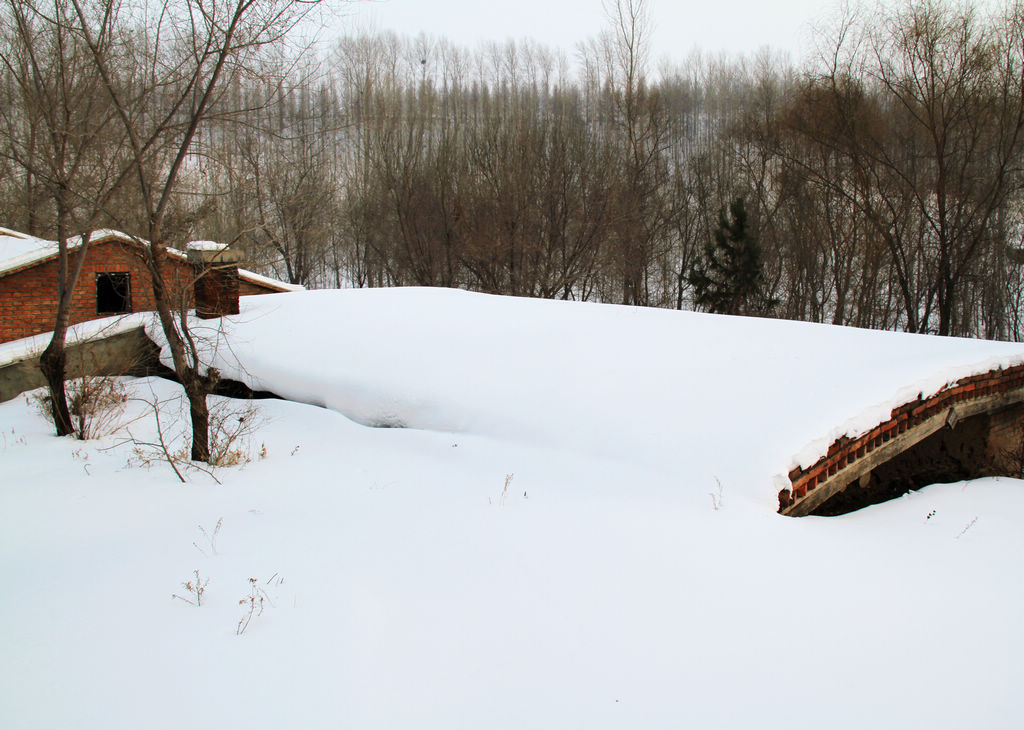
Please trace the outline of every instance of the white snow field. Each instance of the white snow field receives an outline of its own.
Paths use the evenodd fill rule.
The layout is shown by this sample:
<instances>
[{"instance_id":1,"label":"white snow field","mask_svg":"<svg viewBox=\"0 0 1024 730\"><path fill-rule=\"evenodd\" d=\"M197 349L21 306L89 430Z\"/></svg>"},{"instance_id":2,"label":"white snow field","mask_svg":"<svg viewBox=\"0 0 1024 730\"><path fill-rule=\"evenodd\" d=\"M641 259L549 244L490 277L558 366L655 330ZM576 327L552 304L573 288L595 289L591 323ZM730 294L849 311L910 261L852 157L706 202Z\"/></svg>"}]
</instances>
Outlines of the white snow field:
<instances>
[{"instance_id":1,"label":"white snow field","mask_svg":"<svg viewBox=\"0 0 1024 730\"><path fill-rule=\"evenodd\" d=\"M198 323L215 365L230 376L298 401L259 400L245 465L204 472L186 468L184 485L148 443L157 441L153 401L172 451L188 427L178 385L155 379L123 381L133 393L119 431L93 442L56 439L28 395L0 404L0 573L5 579L0 627L0 728L328 728L377 729L810 728L1018 728L1024 715L1024 570L1024 483L1006 478L936 486L843 517L790 519L776 514L778 482L794 463L811 463L835 436L870 428L900 402L966 375L1023 361L1024 346L623 307L494 297L445 290L401 289L314 292L243 298L240 316ZM206 587L199 607L176 598L196 570ZM264 606L239 635L252 585ZM245 404L211 397L215 412Z\"/></svg>"}]
</instances>

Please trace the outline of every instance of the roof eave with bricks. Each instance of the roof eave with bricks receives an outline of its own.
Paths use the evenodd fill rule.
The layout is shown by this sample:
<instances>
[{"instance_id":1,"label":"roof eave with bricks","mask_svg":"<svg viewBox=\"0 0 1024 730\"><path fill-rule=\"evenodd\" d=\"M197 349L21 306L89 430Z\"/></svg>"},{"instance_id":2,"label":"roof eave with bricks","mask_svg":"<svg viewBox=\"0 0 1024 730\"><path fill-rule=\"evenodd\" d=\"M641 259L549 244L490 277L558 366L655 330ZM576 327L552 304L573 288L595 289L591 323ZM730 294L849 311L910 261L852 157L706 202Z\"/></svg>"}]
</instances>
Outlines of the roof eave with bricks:
<instances>
[{"instance_id":1,"label":"roof eave with bricks","mask_svg":"<svg viewBox=\"0 0 1024 730\"><path fill-rule=\"evenodd\" d=\"M874 453L896 438L941 415L944 422L957 419L957 412L953 407L965 408L972 403L982 405L984 400L998 396L1024 398L1024 365L1002 368L957 380L926 399L921 393L916 399L892 409L890 418L857 437L844 436L834 441L823 456L811 466L804 468L797 467L788 473L790 487L779 491L779 512L786 515L799 516L807 514L843 486L836 487L836 481L845 469L856 470L859 465L866 465ZM833 487L831 492L825 488L831 480Z\"/></svg>"},{"instance_id":2,"label":"roof eave with bricks","mask_svg":"<svg viewBox=\"0 0 1024 730\"><path fill-rule=\"evenodd\" d=\"M9 276L58 258L59 250L56 242L35 239L41 244L36 250L0 261L0 278ZM304 286L291 284L244 269L238 268L238 276L254 285L284 293L305 290ZM118 242L138 246L147 246L148 242L118 231L108 230L94 231L90 236L89 245L94 246L106 243ZM188 254L173 248L166 248L171 257L184 262L188 261ZM0 234L31 240L35 238L8 229L0 228ZM80 235L68 247L68 253L77 250L82 244Z\"/></svg>"}]
</instances>

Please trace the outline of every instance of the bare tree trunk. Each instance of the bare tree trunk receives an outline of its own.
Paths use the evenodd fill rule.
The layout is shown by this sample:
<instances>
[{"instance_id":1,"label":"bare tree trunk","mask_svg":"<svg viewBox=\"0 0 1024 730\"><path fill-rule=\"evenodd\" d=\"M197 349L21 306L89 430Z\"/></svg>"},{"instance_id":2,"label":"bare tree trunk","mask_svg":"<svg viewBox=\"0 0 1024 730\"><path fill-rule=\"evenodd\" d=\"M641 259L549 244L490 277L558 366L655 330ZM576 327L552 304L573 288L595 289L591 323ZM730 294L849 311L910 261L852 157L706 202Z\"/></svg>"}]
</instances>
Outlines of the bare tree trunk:
<instances>
[{"instance_id":1,"label":"bare tree trunk","mask_svg":"<svg viewBox=\"0 0 1024 730\"><path fill-rule=\"evenodd\" d=\"M207 400L207 389L200 383L194 381L186 390L190 407L190 418L193 437L192 438L190 458L194 461L210 462L209 429L209 412Z\"/></svg>"},{"instance_id":2,"label":"bare tree trunk","mask_svg":"<svg viewBox=\"0 0 1024 730\"><path fill-rule=\"evenodd\" d=\"M57 436L66 436L74 433L67 401L65 386L66 355L62 336L58 342L56 331L53 338L40 357L40 367L47 382L49 392L51 416L54 424Z\"/></svg>"},{"instance_id":3,"label":"bare tree trunk","mask_svg":"<svg viewBox=\"0 0 1024 730\"><path fill-rule=\"evenodd\" d=\"M66 367L65 340L70 317L70 309L75 281L68 274L67 232L64 221L66 217L63 201L58 200L58 278L57 289L58 309L53 333L49 343L40 358L40 366L49 388L51 414L56 432L59 437L73 434L74 430L67 401L65 385ZM88 241L87 237L82 243L83 248L79 256L79 264L75 269L76 274L80 272Z\"/></svg>"}]
</instances>

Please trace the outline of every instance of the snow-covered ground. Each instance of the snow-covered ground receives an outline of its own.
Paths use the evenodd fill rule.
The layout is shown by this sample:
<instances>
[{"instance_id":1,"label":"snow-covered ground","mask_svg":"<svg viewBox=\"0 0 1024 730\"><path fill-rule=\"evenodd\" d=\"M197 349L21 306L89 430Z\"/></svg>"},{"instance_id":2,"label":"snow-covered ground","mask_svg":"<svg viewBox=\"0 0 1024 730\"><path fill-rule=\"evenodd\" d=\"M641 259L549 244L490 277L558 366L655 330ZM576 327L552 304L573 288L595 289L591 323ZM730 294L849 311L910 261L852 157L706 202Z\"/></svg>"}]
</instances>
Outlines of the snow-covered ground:
<instances>
[{"instance_id":1,"label":"snow-covered ground","mask_svg":"<svg viewBox=\"0 0 1024 730\"><path fill-rule=\"evenodd\" d=\"M865 728L1017 728L1024 709L1021 614L1024 602L1024 488L1009 478L940 485L844 517L788 519L775 514L778 476L841 433L870 427L896 403L970 373L1020 362L1024 347L748 319L492 297L434 289L302 293L244 299L242 314L206 334L225 373L302 402L260 401L245 466L189 473L184 485L150 447L125 442L127 430L90 443L55 438L27 396L0 405L0 566L6 579L0 635L0 728ZM151 402L162 405L161 426L177 447L186 424L176 385L150 379L126 381L135 395L122 419L137 443L157 441ZM264 596L264 610L238 635L252 578ZM197 571L207 585L200 608L173 597ZM214 397L215 409L240 407Z\"/></svg>"}]
</instances>

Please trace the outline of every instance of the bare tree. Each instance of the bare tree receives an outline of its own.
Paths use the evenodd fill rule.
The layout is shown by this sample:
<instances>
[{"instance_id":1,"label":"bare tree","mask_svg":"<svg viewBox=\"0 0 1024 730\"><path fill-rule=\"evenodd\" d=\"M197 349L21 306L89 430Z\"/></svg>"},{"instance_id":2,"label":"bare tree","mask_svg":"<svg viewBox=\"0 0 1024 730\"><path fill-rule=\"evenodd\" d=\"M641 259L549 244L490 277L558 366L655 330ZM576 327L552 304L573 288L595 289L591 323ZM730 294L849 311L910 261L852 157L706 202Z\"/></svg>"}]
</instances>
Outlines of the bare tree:
<instances>
[{"instance_id":1,"label":"bare tree","mask_svg":"<svg viewBox=\"0 0 1024 730\"><path fill-rule=\"evenodd\" d=\"M13 88L2 116L8 158L20 169L30 190L36 183L45 191L52 214L50 230L58 243L57 309L52 336L39 361L49 387L51 412L57 436L73 433L65 388L65 343L74 292L88 251L90 235L104 202L124 178L117 176L117 143L108 136L113 118L113 111L103 102L101 79L89 61L72 6L65 0L55 0L49 4L19 0L6 0L2 8L3 32L0 61ZM30 229L38 228L43 204L29 192ZM111 34L103 33L95 48L98 55L107 56ZM72 239L78 242L74 256L68 253Z\"/></svg>"},{"instance_id":2,"label":"bare tree","mask_svg":"<svg viewBox=\"0 0 1024 730\"><path fill-rule=\"evenodd\" d=\"M102 80L105 96L115 113L126 136L129 164L141 206L144 247L159 319L173 359L174 370L188 396L192 427L191 459L210 461L207 397L218 380L218 372L203 365L195 338L188 327L187 309L176 300L175 283L169 276L169 217L185 168L194 161L193 144L201 125L206 122L232 77L252 68L262 47L281 40L314 4L282 0L169 0L156 4L123 5L115 0L86 5L85 0L72 0L90 59ZM108 32L115 34L117 54L103 52Z\"/></svg>"},{"instance_id":3,"label":"bare tree","mask_svg":"<svg viewBox=\"0 0 1024 730\"><path fill-rule=\"evenodd\" d=\"M651 262L659 255L658 246L663 242L667 220L664 197L668 176L665 156L668 126L660 93L649 85L646 78L650 28L650 22L646 0L615 0L604 5L610 28L589 51L597 56L598 79L604 89L610 89L613 125L620 149L622 183L618 186L612 252L613 270L621 285L621 301L625 304L647 305L651 303L649 280Z\"/></svg>"},{"instance_id":4,"label":"bare tree","mask_svg":"<svg viewBox=\"0 0 1024 730\"><path fill-rule=\"evenodd\" d=\"M1006 18L980 18L971 7L954 8L936 3L915 3L879 15L850 17L843 25L815 94L824 89L834 121L816 129L803 124L805 134L842 153L851 165L857 185L840 188L874 227L877 238L886 243L908 330L925 331L933 328L940 334L966 334L957 311L965 305L963 290L994 241L992 234L1019 183L1019 159L1024 138L1024 91L1021 69L1021 37L1013 30L1021 11L1016 5Z\"/></svg>"},{"instance_id":5,"label":"bare tree","mask_svg":"<svg viewBox=\"0 0 1024 730\"><path fill-rule=\"evenodd\" d=\"M335 161L337 125L336 110L323 85L318 85L315 68L303 68L302 73L282 73L275 79L268 79L257 97L260 107L246 112L243 123L224 130L226 144L215 154L222 159L217 166L223 178L221 185L231 221L222 228L233 237L241 233L242 244L254 260L292 283L309 286L322 276L339 220L340 165Z\"/></svg>"}]
</instances>

